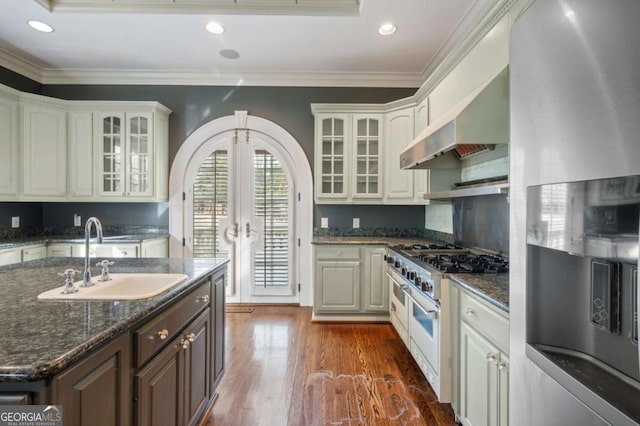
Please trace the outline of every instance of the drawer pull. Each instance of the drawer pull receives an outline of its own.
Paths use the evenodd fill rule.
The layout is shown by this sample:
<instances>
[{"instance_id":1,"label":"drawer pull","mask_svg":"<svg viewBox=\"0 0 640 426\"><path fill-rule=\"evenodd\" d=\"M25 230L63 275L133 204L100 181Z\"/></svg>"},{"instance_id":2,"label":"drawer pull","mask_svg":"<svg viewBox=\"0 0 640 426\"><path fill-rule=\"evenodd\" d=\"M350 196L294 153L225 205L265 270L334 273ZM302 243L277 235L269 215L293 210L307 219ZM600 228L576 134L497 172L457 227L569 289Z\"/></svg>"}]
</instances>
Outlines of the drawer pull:
<instances>
[{"instance_id":1,"label":"drawer pull","mask_svg":"<svg viewBox=\"0 0 640 426\"><path fill-rule=\"evenodd\" d=\"M203 303L208 303L209 301L209 296L207 295L201 295L203 296L199 296L195 299L198 301L205 302Z\"/></svg>"},{"instance_id":2,"label":"drawer pull","mask_svg":"<svg viewBox=\"0 0 640 426\"><path fill-rule=\"evenodd\" d=\"M180 344L184 350L186 350L188 349L190 345L190 341L187 339L182 339Z\"/></svg>"},{"instance_id":3,"label":"drawer pull","mask_svg":"<svg viewBox=\"0 0 640 426\"><path fill-rule=\"evenodd\" d=\"M337 251L336 254L338 256L340 256L344 253L341 251Z\"/></svg>"},{"instance_id":4,"label":"drawer pull","mask_svg":"<svg viewBox=\"0 0 640 426\"><path fill-rule=\"evenodd\" d=\"M486 360L490 362L494 362L496 359L496 355L491 353L489 353L485 355ZM496 364L497 366L497 363Z\"/></svg>"},{"instance_id":5,"label":"drawer pull","mask_svg":"<svg viewBox=\"0 0 640 426\"><path fill-rule=\"evenodd\" d=\"M505 361L499 361L494 364L498 367L499 370L503 370L504 369L508 366L507 365Z\"/></svg>"},{"instance_id":6,"label":"drawer pull","mask_svg":"<svg viewBox=\"0 0 640 426\"><path fill-rule=\"evenodd\" d=\"M167 329L163 329L163 330L157 332L156 335L161 339L159 340L164 340L168 338L169 333Z\"/></svg>"},{"instance_id":7,"label":"drawer pull","mask_svg":"<svg viewBox=\"0 0 640 426\"><path fill-rule=\"evenodd\" d=\"M195 333L189 333L191 334L187 334L185 337L189 342L193 342L194 341L196 337Z\"/></svg>"},{"instance_id":8,"label":"drawer pull","mask_svg":"<svg viewBox=\"0 0 640 426\"><path fill-rule=\"evenodd\" d=\"M473 309L469 308L467 308L465 312L467 314L465 315L471 316L475 315L475 311Z\"/></svg>"}]
</instances>

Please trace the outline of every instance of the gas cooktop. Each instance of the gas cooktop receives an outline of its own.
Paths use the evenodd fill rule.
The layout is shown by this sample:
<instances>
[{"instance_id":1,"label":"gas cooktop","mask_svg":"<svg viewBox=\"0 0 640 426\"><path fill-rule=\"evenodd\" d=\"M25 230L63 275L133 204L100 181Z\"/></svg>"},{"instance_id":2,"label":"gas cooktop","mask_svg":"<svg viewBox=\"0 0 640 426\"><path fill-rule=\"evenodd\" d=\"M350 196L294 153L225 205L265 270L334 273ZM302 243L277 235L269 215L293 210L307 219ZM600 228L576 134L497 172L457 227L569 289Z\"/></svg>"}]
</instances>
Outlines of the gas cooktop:
<instances>
[{"instance_id":1,"label":"gas cooktop","mask_svg":"<svg viewBox=\"0 0 640 426\"><path fill-rule=\"evenodd\" d=\"M486 254L460 253L446 253L444 254L419 254L412 256L439 271L447 273L503 273L508 272L508 260L502 257Z\"/></svg>"}]
</instances>

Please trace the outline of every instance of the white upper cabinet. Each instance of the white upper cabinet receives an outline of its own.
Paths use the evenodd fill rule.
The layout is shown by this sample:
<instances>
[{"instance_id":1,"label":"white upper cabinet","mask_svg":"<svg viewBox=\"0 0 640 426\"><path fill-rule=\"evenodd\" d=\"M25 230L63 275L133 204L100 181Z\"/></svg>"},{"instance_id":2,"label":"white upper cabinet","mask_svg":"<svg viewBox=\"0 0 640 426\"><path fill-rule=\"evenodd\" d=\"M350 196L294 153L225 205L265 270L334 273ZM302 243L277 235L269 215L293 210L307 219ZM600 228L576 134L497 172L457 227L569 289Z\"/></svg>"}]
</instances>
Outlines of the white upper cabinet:
<instances>
[{"instance_id":1,"label":"white upper cabinet","mask_svg":"<svg viewBox=\"0 0 640 426\"><path fill-rule=\"evenodd\" d=\"M27 198L34 197L38 199L64 199L67 195L67 151L66 112L63 106L40 102L34 97L35 102L23 103L22 108L22 194Z\"/></svg>"},{"instance_id":2,"label":"white upper cabinet","mask_svg":"<svg viewBox=\"0 0 640 426\"><path fill-rule=\"evenodd\" d=\"M429 98L425 97L415 108L415 112L414 114L415 118L414 135L417 136L421 132L428 126L429 122Z\"/></svg>"},{"instance_id":3,"label":"white upper cabinet","mask_svg":"<svg viewBox=\"0 0 640 426\"><path fill-rule=\"evenodd\" d=\"M18 105L17 95L0 90L0 194L3 198L7 196L12 197L17 196L18 190Z\"/></svg>"},{"instance_id":4,"label":"white upper cabinet","mask_svg":"<svg viewBox=\"0 0 640 426\"><path fill-rule=\"evenodd\" d=\"M94 181L93 174L93 115L91 112L79 111L72 111L68 113L68 140L69 162L69 188L71 198L79 200L83 198L91 199L94 195L93 186Z\"/></svg>"},{"instance_id":5,"label":"white upper cabinet","mask_svg":"<svg viewBox=\"0 0 640 426\"><path fill-rule=\"evenodd\" d=\"M381 177L382 167L382 154L381 150L382 146L382 123L381 116L375 115L370 115L354 114L352 118L353 126L353 143L352 148L353 166L352 181L353 185L352 194L352 198L376 198L380 199L382 195L382 181Z\"/></svg>"},{"instance_id":6,"label":"white upper cabinet","mask_svg":"<svg viewBox=\"0 0 640 426\"><path fill-rule=\"evenodd\" d=\"M168 201L168 127L170 110L157 102L79 101L68 101L20 92L0 84L0 201Z\"/></svg>"},{"instance_id":7,"label":"white upper cabinet","mask_svg":"<svg viewBox=\"0 0 640 426\"><path fill-rule=\"evenodd\" d=\"M105 197L153 197L153 161L154 157L153 134L153 114L149 113L98 113L96 136L97 179L98 195Z\"/></svg>"},{"instance_id":8,"label":"white upper cabinet","mask_svg":"<svg viewBox=\"0 0 640 426\"><path fill-rule=\"evenodd\" d=\"M348 196L348 161L350 148L349 143L350 139L350 117L346 114L321 114L316 117L316 145L315 154L316 160L315 164L316 174L316 200L346 200Z\"/></svg>"},{"instance_id":9,"label":"white upper cabinet","mask_svg":"<svg viewBox=\"0 0 640 426\"><path fill-rule=\"evenodd\" d=\"M316 203L341 203L346 202L369 203L382 198L382 177L383 131L382 114L348 113L316 113L315 173L316 191Z\"/></svg>"},{"instance_id":10,"label":"white upper cabinet","mask_svg":"<svg viewBox=\"0 0 640 426\"><path fill-rule=\"evenodd\" d=\"M385 200L392 200L413 201L414 197L414 173L410 170L402 170L400 167L400 154L413 139L414 127L414 113L413 108L404 108L404 109L387 113L385 117L386 141L385 139L386 152L385 157L386 161L385 188Z\"/></svg>"}]
</instances>

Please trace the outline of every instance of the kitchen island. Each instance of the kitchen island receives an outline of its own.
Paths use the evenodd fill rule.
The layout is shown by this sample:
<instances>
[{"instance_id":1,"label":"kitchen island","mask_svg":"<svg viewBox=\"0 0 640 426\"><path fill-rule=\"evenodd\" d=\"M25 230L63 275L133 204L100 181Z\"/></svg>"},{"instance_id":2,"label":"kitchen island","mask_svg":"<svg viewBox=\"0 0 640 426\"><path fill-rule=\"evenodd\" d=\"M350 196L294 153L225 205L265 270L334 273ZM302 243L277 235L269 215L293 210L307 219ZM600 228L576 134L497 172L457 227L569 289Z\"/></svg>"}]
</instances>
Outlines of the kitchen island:
<instances>
[{"instance_id":1,"label":"kitchen island","mask_svg":"<svg viewBox=\"0 0 640 426\"><path fill-rule=\"evenodd\" d=\"M0 393L5 400L30 404L64 404L65 424L81 424L85 414L79 400L86 405L93 400L103 407L112 407L114 411L106 418L120 418L124 423L151 424L156 415L174 416L177 424L189 424L201 416L211 400L223 370L224 340L224 291L228 259L117 259L111 273L175 273L187 275L186 280L158 296L140 300L82 301L45 301L36 299L40 293L64 285L64 280L57 275L68 268L81 269L82 260L75 258L49 258L0 268L0 328L5 331L0 337ZM149 377L159 378L162 371L170 371L163 382L165 402L154 401L153 384ZM200 399L193 400L194 392L200 395ZM166 404L174 398L176 405Z\"/></svg>"}]
</instances>

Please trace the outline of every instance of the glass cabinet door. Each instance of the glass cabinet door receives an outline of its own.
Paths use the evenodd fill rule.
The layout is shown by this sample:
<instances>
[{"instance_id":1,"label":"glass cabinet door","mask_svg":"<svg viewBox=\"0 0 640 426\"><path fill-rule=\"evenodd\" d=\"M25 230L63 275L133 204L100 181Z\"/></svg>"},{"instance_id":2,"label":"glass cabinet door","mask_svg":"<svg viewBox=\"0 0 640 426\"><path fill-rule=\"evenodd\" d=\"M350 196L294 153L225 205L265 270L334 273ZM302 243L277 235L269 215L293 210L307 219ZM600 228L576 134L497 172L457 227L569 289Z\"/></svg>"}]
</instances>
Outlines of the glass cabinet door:
<instances>
[{"instance_id":1,"label":"glass cabinet door","mask_svg":"<svg viewBox=\"0 0 640 426\"><path fill-rule=\"evenodd\" d=\"M124 115L120 114L115 114L101 117L101 137L99 141L101 154L99 171L100 170L99 182L102 195L122 195L124 188Z\"/></svg>"},{"instance_id":2,"label":"glass cabinet door","mask_svg":"<svg viewBox=\"0 0 640 426\"><path fill-rule=\"evenodd\" d=\"M354 138L355 190L353 195L356 197L376 197L381 196L380 155L380 119L355 116L357 117L354 117L355 125Z\"/></svg>"},{"instance_id":3,"label":"glass cabinet door","mask_svg":"<svg viewBox=\"0 0 640 426\"><path fill-rule=\"evenodd\" d=\"M151 124L152 120L150 115L127 115L127 146L126 183L127 181L126 195L151 195L151 169L150 164L152 151L150 139L151 139Z\"/></svg>"},{"instance_id":4,"label":"glass cabinet door","mask_svg":"<svg viewBox=\"0 0 640 426\"><path fill-rule=\"evenodd\" d=\"M332 118L321 119L321 193L323 195L333 195L342 196L346 195L345 178L345 120L341 118Z\"/></svg>"}]
</instances>

